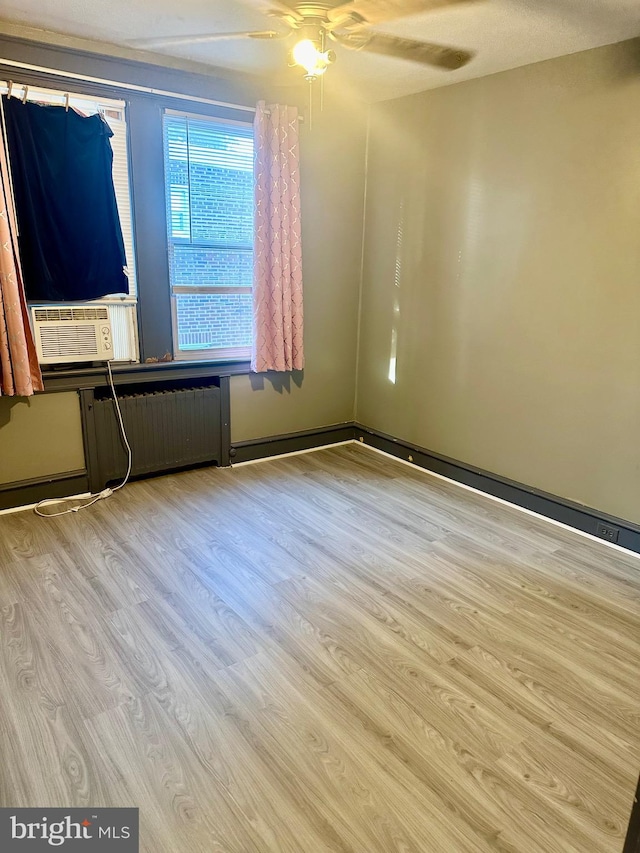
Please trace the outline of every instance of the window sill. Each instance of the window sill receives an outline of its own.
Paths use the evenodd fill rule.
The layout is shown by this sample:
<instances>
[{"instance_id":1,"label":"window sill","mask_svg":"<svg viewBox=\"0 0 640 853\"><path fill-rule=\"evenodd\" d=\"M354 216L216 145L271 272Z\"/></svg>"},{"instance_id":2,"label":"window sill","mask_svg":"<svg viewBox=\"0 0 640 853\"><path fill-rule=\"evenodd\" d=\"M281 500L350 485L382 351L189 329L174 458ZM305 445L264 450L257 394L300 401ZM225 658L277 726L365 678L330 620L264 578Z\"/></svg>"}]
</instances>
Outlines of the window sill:
<instances>
[{"instance_id":1,"label":"window sill","mask_svg":"<svg viewBox=\"0 0 640 853\"><path fill-rule=\"evenodd\" d=\"M205 349L201 348L186 349L174 351L174 361L196 363L205 362L210 364L215 363L217 364L222 363L226 365L248 362L251 356L251 347L233 347L213 349Z\"/></svg>"},{"instance_id":2,"label":"window sill","mask_svg":"<svg viewBox=\"0 0 640 853\"><path fill-rule=\"evenodd\" d=\"M246 374L250 373L250 364L249 360L229 362L208 360L177 361L156 363L113 364L112 369L115 385L138 384L144 382L159 382L173 379L177 380L205 378ZM93 365L43 370L43 378L46 392L78 390L82 388L93 388L108 385L106 365Z\"/></svg>"}]
</instances>

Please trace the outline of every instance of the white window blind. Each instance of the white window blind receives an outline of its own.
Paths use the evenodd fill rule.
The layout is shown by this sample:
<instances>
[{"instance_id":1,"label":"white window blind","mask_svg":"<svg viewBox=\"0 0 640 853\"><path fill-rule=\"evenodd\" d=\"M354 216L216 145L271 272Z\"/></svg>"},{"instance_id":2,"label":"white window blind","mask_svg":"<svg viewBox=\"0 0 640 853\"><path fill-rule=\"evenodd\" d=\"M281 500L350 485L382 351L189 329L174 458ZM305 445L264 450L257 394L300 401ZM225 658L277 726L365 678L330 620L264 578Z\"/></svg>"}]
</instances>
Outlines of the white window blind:
<instances>
[{"instance_id":1,"label":"white window blind","mask_svg":"<svg viewBox=\"0 0 640 853\"><path fill-rule=\"evenodd\" d=\"M226 120L196 117L167 110L165 116L167 155L170 160L177 160L228 169L235 169L251 172L253 168L253 128L251 124Z\"/></svg>"}]
</instances>

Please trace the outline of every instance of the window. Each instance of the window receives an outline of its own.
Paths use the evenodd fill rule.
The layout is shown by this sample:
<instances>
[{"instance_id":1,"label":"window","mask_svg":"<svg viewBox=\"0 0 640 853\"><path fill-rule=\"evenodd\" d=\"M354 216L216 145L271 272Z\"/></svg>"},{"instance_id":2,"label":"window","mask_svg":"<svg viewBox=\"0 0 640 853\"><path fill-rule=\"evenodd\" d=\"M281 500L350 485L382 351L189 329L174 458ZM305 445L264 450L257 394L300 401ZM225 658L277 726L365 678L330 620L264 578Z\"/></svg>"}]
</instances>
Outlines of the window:
<instances>
[{"instance_id":1,"label":"window","mask_svg":"<svg viewBox=\"0 0 640 853\"><path fill-rule=\"evenodd\" d=\"M165 184L172 311L174 332L174 354L175 358L245 357L249 355L252 334L253 222L253 129L251 125L165 111L164 119Z\"/></svg>"},{"instance_id":2,"label":"window","mask_svg":"<svg viewBox=\"0 0 640 853\"><path fill-rule=\"evenodd\" d=\"M125 118L125 101L116 100L46 88L30 87L13 86L13 94L18 97L26 96L29 101L74 108L85 115L93 115L100 112L113 132L110 142L113 153L113 178L117 204L124 240L128 274L129 294L115 294L87 304L105 303L108 307L113 333L114 357L116 361L137 361L139 357L136 313L137 307L137 293L129 173L127 130Z\"/></svg>"}]
</instances>

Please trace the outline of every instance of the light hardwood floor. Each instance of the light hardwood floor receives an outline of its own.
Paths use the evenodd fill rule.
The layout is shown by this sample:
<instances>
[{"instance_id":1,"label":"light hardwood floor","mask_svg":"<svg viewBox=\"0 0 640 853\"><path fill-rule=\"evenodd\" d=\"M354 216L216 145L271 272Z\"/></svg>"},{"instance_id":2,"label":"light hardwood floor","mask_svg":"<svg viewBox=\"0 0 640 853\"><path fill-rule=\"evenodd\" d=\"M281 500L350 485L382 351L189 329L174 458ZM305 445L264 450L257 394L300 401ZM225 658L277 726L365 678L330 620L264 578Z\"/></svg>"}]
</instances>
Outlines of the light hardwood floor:
<instances>
[{"instance_id":1,"label":"light hardwood floor","mask_svg":"<svg viewBox=\"0 0 640 853\"><path fill-rule=\"evenodd\" d=\"M86 512L46 522L29 513L0 516L0 806L139 806L142 850L157 853L324 853L329 850L356 853L620 853L640 765L640 561L357 446L350 445L228 470L205 469L136 483Z\"/></svg>"}]
</instances>

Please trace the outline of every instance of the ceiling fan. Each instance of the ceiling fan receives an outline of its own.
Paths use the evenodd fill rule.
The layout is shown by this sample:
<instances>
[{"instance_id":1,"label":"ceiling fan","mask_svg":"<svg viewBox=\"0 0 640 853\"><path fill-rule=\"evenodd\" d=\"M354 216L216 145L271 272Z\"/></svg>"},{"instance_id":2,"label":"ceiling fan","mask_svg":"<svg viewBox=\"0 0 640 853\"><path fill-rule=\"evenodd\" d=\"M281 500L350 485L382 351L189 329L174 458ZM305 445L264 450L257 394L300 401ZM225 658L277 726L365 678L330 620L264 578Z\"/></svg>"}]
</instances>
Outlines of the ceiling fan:
<instances>
[{"instance_id":1,"label":"ceiling fan","mask_svg":"<svg viewBox=\"0 0 640 853\"><path fill-rule=\"evenodd\" d=\"M468 63L474 54L470 51L372 31L370 27L400 18L424 12L440 6L454 5L468 0L354 0L334 6L329 2L298 2L290 7L280 0L244 0L250 5L279 22L277 29L249 32L229 32L142 39L131 42L139 46L159 48L184 44L200 44L232 39L249 38L263 40L284 39L299 35L292 52L293 64L303 67L307 81L316 80L335 59L335 52L328 48L330 42L350 50L365 51L408 60L447 70L455 70Z\"/></svg>"}]
</instances>

